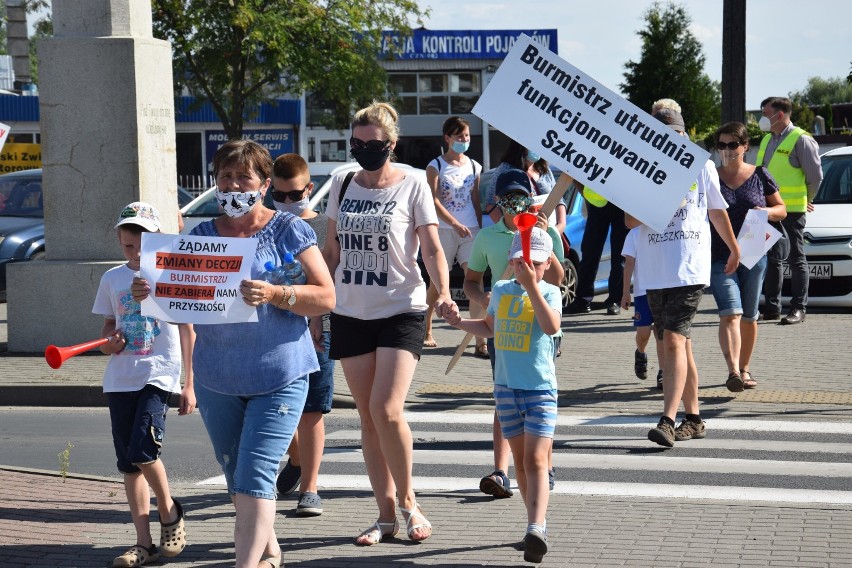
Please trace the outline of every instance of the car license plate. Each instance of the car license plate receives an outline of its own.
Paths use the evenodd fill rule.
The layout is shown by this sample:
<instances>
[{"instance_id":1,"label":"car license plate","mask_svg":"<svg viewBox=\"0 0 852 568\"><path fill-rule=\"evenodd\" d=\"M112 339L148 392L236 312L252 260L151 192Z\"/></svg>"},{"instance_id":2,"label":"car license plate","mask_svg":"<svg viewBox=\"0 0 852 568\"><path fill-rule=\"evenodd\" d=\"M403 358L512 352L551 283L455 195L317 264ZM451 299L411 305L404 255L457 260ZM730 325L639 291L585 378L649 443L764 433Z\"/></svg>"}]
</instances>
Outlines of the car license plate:
<instances>
[{"instance_id":1,"label":"car license plate","mask_svg":"<svg viewBox=\"0 0 852 568\"><path fill-rule=\"evenodd\" d=\"M467 301L467 298L463 290L459 288L451 288L451 296L454 301Z\"/></svg>"},{"instance_id":2,"label":"car license plate","mask_svg":"<svg viewBox=\"0 0 852 568\"><path fill-rule=\"evenodd\" d=\"M833 274L833 267L832 263L809 263L809 279L831 279ZM789 265L785 263L784 270L784 279L791 279L791 274Z\"/></svg>"}]
</instances>

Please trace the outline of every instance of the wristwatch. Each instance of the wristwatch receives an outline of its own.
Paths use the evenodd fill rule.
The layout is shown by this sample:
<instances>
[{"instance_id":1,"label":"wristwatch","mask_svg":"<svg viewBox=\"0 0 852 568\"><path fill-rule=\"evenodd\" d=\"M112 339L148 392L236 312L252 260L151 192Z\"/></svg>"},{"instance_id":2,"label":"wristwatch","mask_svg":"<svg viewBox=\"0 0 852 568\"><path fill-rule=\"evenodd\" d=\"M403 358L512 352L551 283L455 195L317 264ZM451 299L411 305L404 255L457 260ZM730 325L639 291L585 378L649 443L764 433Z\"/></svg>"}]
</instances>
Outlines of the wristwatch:
<instances>
[{"instance_id":1,"label":"wristwatch","mask_svg":"<svg viewBox=\"0 0 852 568\"><path fill-rule=\"evenodd\" d=\"M291 307L295 305L297 300L296 295L295 288L292 286L289 287L290 292L289 296L287 300L288 307Z\"/></svg>"}]
</instances>

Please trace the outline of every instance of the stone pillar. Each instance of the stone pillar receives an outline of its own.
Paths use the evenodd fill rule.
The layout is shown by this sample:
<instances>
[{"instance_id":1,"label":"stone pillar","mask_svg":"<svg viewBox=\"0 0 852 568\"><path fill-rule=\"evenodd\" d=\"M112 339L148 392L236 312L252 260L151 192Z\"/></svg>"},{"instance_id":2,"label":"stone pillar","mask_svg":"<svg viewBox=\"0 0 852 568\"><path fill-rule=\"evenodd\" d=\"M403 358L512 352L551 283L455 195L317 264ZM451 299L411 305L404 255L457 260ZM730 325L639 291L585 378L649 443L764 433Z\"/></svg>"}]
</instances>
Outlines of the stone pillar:
<instances>
[{"instance_id":1,"label":"stone pillar","mask_svg":"<svg viewBox=\"0 0 852 568\"><path fill-rule=\"evenodd\" d=\"M113 226L123 205L136 200L148 201L160 210L165 232L177 232L176 154L171 49L169 43L152 37L151 3L147 0L64 0L53 5L54 36L38 43L45 221L46 261L19 263L8 267L8 326L10 351L39 352L48 344L67 345L98 337L103 319L90 313L101 274L123 259Z\"/></svg>"}]
</instances>

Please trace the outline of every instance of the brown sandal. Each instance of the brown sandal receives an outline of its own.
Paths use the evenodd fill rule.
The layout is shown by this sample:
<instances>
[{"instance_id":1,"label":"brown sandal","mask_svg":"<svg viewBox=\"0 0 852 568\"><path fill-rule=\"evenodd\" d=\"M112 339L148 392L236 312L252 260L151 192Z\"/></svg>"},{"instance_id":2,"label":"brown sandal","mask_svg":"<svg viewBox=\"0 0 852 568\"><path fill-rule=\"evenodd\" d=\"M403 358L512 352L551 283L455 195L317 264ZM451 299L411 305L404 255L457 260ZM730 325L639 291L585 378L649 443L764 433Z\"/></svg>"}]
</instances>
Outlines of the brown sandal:
<instances>
[{"instance_id":1,"label":"brown sandal","mask_svg":"<svg viewBox=\"0 0 852 568\"><path fill-rule=\"evenodd\" d=\"M487 344L484 343L476 346L474 351L474 355L479 358L486 359L490 359L490 357L488 349Z\"/></svg>"},{"instance_id":2,"label":"brown sandal","mask_svg":"<svg viewBox=\"0 0 852 568\"><path fill-rule=\"evenodd\" d=\"M742 378L743 384L743 389L755 389L758 385L757 381L754 380L750 371L745 369L741 369L740 372Z\"/></svg>"}]
</instances>

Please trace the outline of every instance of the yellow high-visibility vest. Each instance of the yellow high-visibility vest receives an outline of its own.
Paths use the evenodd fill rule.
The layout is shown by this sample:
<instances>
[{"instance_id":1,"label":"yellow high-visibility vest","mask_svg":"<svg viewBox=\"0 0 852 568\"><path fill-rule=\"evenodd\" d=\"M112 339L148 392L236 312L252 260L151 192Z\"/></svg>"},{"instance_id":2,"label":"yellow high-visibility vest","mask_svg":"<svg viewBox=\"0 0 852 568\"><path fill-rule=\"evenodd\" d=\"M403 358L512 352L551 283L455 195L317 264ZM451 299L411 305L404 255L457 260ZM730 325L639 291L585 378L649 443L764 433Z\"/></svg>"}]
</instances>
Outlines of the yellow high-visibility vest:
<instances>
[{"instance_id":1,"label":"yellow high-visibility vest","mask_svg":"<svg viewBox=\"0 0 852 568\"><path fill-rule=\"evenodd\" d=\"M788 212L803 213L807 211L807 186L804 171L800 168L795 167L790 164L789 158L795 144L801 135L809 135L804 129L796 127L783 139L775 151L766 167L778 184L780 195L786 206ZM764 153L771 137L768 133L762 140L756 159L756 166L764 166Z\"/></svg>"},{"instance_id":2,"label":"yellow high-visibility vest","mask_svg":"<svg viewBox=\"0 0 852 568\"><path fill-rule=\"evenodd\" d=\"M589 187L584 185L583 188L583 196L587 202L596 207L604 207L609 201L603 197L599 194L590 189Z\"/></svg>"}]
</instances>

